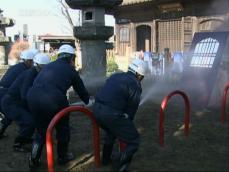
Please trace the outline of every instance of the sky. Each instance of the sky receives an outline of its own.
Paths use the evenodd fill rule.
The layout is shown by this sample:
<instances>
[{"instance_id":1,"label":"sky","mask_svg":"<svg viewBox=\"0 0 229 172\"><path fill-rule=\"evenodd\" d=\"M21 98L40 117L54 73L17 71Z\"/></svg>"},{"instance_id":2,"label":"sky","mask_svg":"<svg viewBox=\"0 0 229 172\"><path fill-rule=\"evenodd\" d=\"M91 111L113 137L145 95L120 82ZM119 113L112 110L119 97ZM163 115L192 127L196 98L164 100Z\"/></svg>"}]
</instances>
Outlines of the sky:
<instances>
[{"instance_id":1,"label":"sky","mask_svg":"<svg viewBox=\"0 0 229 172\"><path fill-rule=\"evenodd\" d=\"M12 27L6 29L6 33L9 37L19 33L23 31L23 24L28 24L28 35L41 35L45 34L60 35L72 35L71 30L67 21L61 14L60 8L60 4L55 0L0 0L0 8L4 11L3 14L6 17L13 18L17 23ZM75 25L79 25L78 21L79 21L79 10L70 10L71 16ZM110 26L114 26L115 22L113 16L106 16L105 19L106 25Z\"/></svg>"}]
</instances>

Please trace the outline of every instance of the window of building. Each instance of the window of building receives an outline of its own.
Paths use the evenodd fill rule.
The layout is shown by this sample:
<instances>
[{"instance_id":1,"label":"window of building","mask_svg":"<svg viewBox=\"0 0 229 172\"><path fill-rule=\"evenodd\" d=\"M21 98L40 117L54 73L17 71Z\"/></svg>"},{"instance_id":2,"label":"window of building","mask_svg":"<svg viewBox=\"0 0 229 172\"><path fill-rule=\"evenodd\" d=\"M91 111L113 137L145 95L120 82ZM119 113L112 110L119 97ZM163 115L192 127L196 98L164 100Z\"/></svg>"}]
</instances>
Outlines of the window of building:
<instances>
[{"instance_id":1,"label":"window of building","mask_svg":"<svg viewBox=\"0 0 229 172\"><path fill-rule=\"evenodd\" d=\"M88 11L86 12L85 13L85 20L89 21L87 20L93 20L93 12L92 11Z\"/></svg>"},{"instance_id":2,"label":"window of building","mask_svg":"<svg viewBox=\"0 0 229 172\"><path fill-rule=\"evenodd\" d=\"M129 42L129 38L130 40L129 35L129 28L121 28L120 31L120 42Z\"/></svg>"},{"instance_id":3,"label":"window of building","mask_svg":"<svg viewBox=\"0 0 229 172\"><path fill-rule=\"evenodd\" d=\"M207 38L201 41L197 44L196 45L191 61L190 66L193 67L198 67L211 68L213 65L214 61L216 57L219 46L219 42L215 39L209 38Z\"/></svg>"}]
</instances>

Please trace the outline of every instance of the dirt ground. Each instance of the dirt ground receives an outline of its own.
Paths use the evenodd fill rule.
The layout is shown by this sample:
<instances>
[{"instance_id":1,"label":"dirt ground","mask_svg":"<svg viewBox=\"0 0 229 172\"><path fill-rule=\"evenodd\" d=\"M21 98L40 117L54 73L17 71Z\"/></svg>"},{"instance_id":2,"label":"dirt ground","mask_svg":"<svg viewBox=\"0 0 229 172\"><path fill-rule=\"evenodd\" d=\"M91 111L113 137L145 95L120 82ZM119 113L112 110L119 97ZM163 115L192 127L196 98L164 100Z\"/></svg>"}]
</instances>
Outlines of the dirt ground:
<instances>
[{"instance_id":1,"label":"dirt ground","mask_svg":"<svg viewBox=\"0 0 229 172\"><path fill-rule=\"evenodd\" d=\"M132 171L186 171L229 171L229 118L228 107L227 110L227 121L223 126L220 122L220 109L208 110L196 110L192 109L191 113L190 132L189 136L185 138L182 128L184 120L184 112L183 101L171 99L165 111L165 144L163 148L159 144L159 117L160 103L156 103L152 100L141 106L139 108L134 121L141 137L141 142L139 150L135 155L131 164L130 169ZM70 150L76 155L76 159L67 165L65 166L59 166L55 163L55 171L112 171L112 166L96 168L94 162L92 144L92 134L91 123L85 115L78 113L73 113L71 116L71 137ZM0 141L0 171L29 171L28 164L28 154L13 152L12 147L13 141L17 133L17 126L14 124L8 128L7 133L9 136L1 140ZM38 171L47 171L46 157L46 153L44 148L42 159L42 166L36 170ZM162 96L156 98L162 100ZM55 156L57 152L54 150Z\"/></svg>"}]
</instances>

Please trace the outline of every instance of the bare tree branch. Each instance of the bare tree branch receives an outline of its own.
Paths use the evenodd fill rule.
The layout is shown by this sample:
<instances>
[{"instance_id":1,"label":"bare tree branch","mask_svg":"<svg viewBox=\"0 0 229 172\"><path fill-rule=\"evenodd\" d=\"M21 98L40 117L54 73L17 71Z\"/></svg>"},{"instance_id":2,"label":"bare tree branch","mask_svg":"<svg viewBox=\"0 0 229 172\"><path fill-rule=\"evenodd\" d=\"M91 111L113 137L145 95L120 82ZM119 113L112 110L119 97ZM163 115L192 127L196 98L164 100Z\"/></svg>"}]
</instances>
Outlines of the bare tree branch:
<instances>
[{"instance_id":1,"label":"bare tree branch","mask_svg":"<svg viewBox=\"0 0 229 172\"><path fill-rule=\"evenodd\" d=\"M64 0L57 0L61 5L61 12L63 16L67 19L69 24L70 24L70 25L73 30L74 25L71 17L68 10L69 10L69 8L67 4L66 4Z\"/></svg>"}]
</instances>

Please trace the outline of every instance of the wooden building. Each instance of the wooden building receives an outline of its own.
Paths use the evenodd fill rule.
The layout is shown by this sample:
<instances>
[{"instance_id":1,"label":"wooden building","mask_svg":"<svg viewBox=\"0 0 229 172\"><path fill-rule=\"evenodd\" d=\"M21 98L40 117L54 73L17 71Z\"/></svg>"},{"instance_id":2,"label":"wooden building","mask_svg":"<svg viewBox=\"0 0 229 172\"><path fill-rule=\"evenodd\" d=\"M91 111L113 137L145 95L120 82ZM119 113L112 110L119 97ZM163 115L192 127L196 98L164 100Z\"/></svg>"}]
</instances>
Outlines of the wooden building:
<instances>
[{"instance_id":1,"label":"wooden building","mask_svg":"<svg viewBox=\"0 0 229 172\"><path fill-rule=\"evenodd\" d=\"M46 48L46 44L49 44L49 47L53 49L53 50L58 49L61 45L65 44L69 44L74 47L75 47L75 38L72 36L65 36L53 35L47 34L45 35L40 35L38 36L38 40L41 40L43 43L43 50L44 52L49 51Z\"/></svg>"},{"instance_id":2,"label":"wooden building","mask_svg":"<svg viewBox=\"0 0 229 172\"><path fill-rule=\"evenodd\" d=\"M134 52L142 50L160 53L164 51L164 48L169 48L170 52L179 51L185 52L189 49L193 36L195 32L210 31L218 30L229 31L229 0L123 0L122 4L113 12L116 22L115 30L116 32L116 54L120 56L131 56Z\"/></svg>"}]
</instances>

